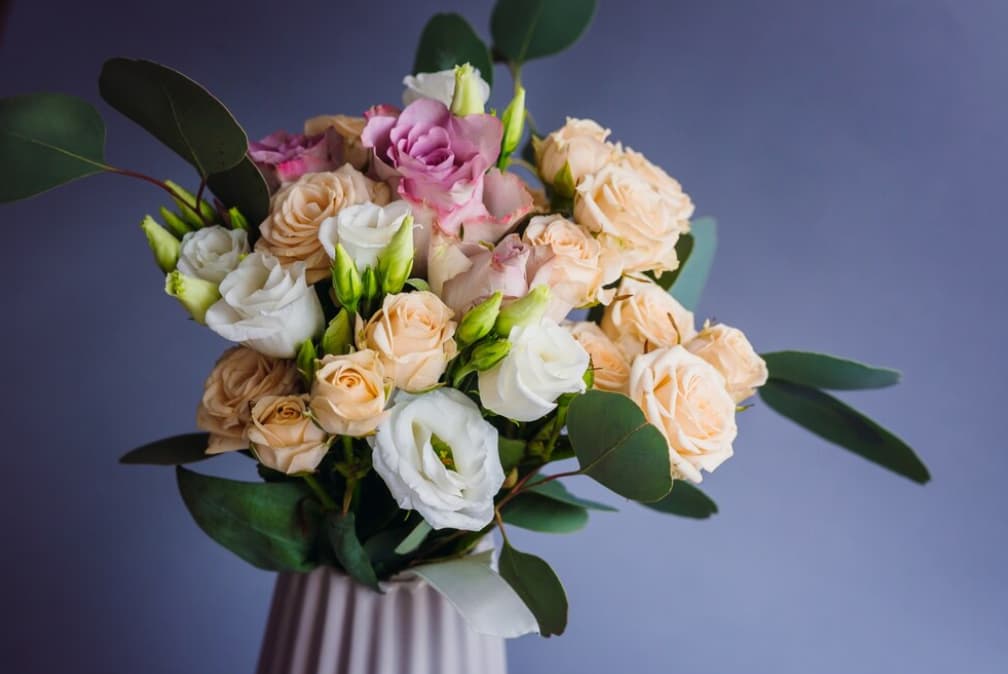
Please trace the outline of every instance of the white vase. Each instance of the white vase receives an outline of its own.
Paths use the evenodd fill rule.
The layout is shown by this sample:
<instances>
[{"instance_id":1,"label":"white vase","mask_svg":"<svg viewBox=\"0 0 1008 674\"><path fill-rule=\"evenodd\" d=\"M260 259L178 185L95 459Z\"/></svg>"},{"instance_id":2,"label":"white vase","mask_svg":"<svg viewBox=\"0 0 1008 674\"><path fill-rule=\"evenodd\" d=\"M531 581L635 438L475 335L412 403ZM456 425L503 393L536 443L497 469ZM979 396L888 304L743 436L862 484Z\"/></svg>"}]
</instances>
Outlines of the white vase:
<instances>
[{"instance_id":1,"label":"white vase","mask_svg":"<svg viewBox=\"0 0 1008 674\"><path fill-rule=\"evenodd\" d=\"M427 583L417 577L383 583L384 595L353 582L345 575L326 566L305 574L283 573L278 576L262 646L257 674L506 674L504 639L475 633L454 607Z\"/></svg>"}]
</instances>

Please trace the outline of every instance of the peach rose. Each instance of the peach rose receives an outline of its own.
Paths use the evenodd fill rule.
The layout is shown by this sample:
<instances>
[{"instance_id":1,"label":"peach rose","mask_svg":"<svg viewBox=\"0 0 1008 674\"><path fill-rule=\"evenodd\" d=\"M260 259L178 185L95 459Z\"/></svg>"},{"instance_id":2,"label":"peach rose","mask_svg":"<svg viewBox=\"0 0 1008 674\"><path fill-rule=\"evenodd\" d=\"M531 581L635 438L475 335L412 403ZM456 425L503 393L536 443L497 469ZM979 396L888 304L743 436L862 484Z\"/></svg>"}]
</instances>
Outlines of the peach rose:
<instances>
[{"instance_id":1,"label":"peach rose","mask_svg":"<svg viewBox=\"0 0 1008 674\"><path fill-rule=\"evenodd\" d=\"M359 437L372 433L381 421L386 401L383 367L376 352L365 349L346 355L327 355L318 364L311 392L310 408L317 423L330 434Z\"/></svg>"},{"instance_id":2,"label":"peach rose","mask_svg":"<svg viewBox=\"0 0 1008 674\"><path fill-rule=\"evenodd\" d=\"M611 339L594 322L584 321L567 326L572 336L590 356L594 379L594 388L607 391L627 393L631 364Z\"/></svg>"},{"instance_id":3,"label":"peach rose","mask_svg":"<svg viewBox=\"0 0 1008 674\"><path fill-rule=\"evenodd\" d=\"M597 172L585 177L576 188L574 200L574 215L577 222L594 233L602 244L620 256L624 273L675 270L679 263L675 248L679 236L689 230L689 219L693 211L692 201L681 190L675 195L671 194L669 186L658 190L647 177L623 162L606 165Z\"/></svg>"},{"instance_id":4,"label":"peach rose","mask_svg":"<svg viewBox=\"0 0 1008 674\"><path fill-rule=\"evenodd\" d=\"M546 314L555 320L562 320L571 309L600 302L607 304L613 296L613 290L603 287L619 278L621 270L620 261L612 252L604 248L586 231L572 222L558 215L532 217L524 234L524 241L532 250L528 272L531 286L544 284L549 286L551 293L551 305Z\"/></svg>"},{"instance_id":5,"label":"peach rose","mask_svg":"<svg viewBox=\"0 0 1008 674\"><path fill-rule=\"evenodd\" d=\"M248 448L246 429L251 420L250 407L257 399L267 396L286 395L298 392L299 376L293 361L269 357L243 345L227 349L219 359L205 382L203 395L197 411L197 427L211 433L207 453L214 454Z\"/></svg>"},{"instance_id":6,"label":"peach rose","mask_svg":"<svg viewBox=\"0 0 1008 674\"><path fill-rule=\"evenodd\" d=\"M687 342L696 335L693 314L659 286L653 282L624 277L617 290L615 299L606 309L601 322L601 329L612 340L629 359L651 350Z\"/></svg>"},{"instance_id":7,"label":"peach rose","mask_svg":"<svg viewBox=\"0 0 1008 674\"><path fill-rule=\"evenodd\" d=\"M266 467L288 474L307 473L314 472L328 450L330 443L329 435L313 422L307 408L309 395L290 395L286 396L269 396L259 399L251 409L251 425L248 430L248 437L255 456Z\"/></svg>"},{"instance_id":8,"label":"peach rose","mask_svg":"<svg viewBox=\"0 0 1008 674\"><path fill-rule=\"evenodd\" d=\"M661 168L651 162L642 154L628 148L620 148L617 162L631 169L644 179L649 185L671 202L678 205L678 209L684 219L688 220L692 215L694 208L689 196L683 192L681 184L669 175Z\"/></svg>"},{"instance_id":9,"label":"peach rose","mask_svg":"<svg viewBox=\"0 0 1008 674\"><path fill-rule=\"evenodd\" d=\"M735 418L736 406L726 390L724 379L712 365L679 345L656 350L637 357L632 364L629 383L629 396L642 410L648 422L657 427L668 441L673 477L699 483L702 479L701 470L712 471L733 454L732 444L737 434Z\"/></svg>"},{"instance_id":10,"label":"peach rose","mask_svg":"<svg viewBox=\"0 0 1008 674\"><path fill-rule=\"evenodd\" d=\"M539 173L545 183L553 183L566 162L569 163L573 180L576 185L583 176L597 172L615 157L616 147L605 140L611 132L591 120L567 118L565 126L551 133L544 139L535 143L536 157Z\"/></svg>"},{"instance_id":11,"label":"peach rose","mask_svg":"<svg viewBox=\"0 0 1008 674\"><path fill-rule=\"evenodd\" d=\"M729 395L737 404L755 394L755 389L767 382L768 370L765 362L756 352L744 334L738 329L720 324L705 327L700 333L686 344L686 348L712 365L724 377Z\"/></svg>"},{"instance_id":12,"label":"peach rose","mask_svg":"<svg viewBox=\"0 0 1008 674\"><path fill-rule=\"evenodd\" d=\"M307 120L304 125L304 135L312 136L324 133L328 134L335 133L341 140L344 160L349 163L355 168L362 171L367 166L370 155L370 150L361 144L361 134L366 123L364 118L345 115L320 115Z\"/></svg>"},{"instance_id":13,"label":"peach rose","mask_svg":"<svg viewBox=\"0 0 1008 674\"><path fill-rule=\"evenodd\" d=\"M458 353L454 336L456 324L452 319L454 313L434 292L420 291L385 296L381 309L364 325L358 324L358 346L376 351L384 367L386 379L399 388L409 392L423 391L437 384L448 363Z\"/></svg>"},{"instance_id":14,"label":"peach rose","mask_svg":"<svg viewBox=\"0 0 1008 674\"><path fill-rule=\"evenodd\" d=\"M330 275L330 261L319 238L319 229L323 221L335 215L346 206L368 202L384 205L390 201L390 191L387 185L374 182L348 164L335 171L306 174L294 182L282 187L271 199L271 213L260 227L261 237L256 245L256 251L272 253L284 265L303 260L307 267L307 281L312 284Z\"/></svg>"}]
</instances>

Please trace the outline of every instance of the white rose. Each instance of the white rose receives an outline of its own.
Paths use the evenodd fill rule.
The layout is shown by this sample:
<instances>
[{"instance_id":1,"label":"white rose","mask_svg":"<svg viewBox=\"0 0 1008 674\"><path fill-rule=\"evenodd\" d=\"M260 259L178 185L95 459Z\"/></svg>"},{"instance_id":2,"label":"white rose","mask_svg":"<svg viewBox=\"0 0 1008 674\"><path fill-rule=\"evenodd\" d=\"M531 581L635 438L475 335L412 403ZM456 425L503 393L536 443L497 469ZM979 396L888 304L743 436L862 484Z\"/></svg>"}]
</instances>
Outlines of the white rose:
<instances>
[{"instance_id":1,"label":"white rose","mask_svg":"<svg viewBox=\"0 0 1008 674\"><path fill-rule=\"evenodd\" d=\"M366 266L376 266L379 255L385 250L405 219L410 213L409 203L400 199L385 206L380 206L371 202L345 207L336 216L328 218L320 225L319 238L330 259L335 259L336 244L341 244L362 271Z\"/></svg>"},{"instance_id":2,"label":"white rose","mask_svg":"<svg viewBox=\"0 0 1008 674\"><path fill-rule=\"evenodd\" d=\"M739 329L721 324L706 327L694 338L685 345L688 350L704 359L718 370L725 379L727 390L737 404L755 394L755 389L765 384L768 378L768 369L765 362L756 352L744 334Z\"/></svg>"},{"instance_id":3,"label":"white rose","mask_svg":"<svg viewBox=\"0 0 1008 674\"><path fill-rule=\"evenodd\" d=\"M403 105L407 106L417 100L423 98L436 100L441 102L446 106L451 107L455 86L455 77L454 68L442 71L429 73L420 73L404 77L403 84L406 88L403 93ZM490 95L490 87L482 77L478 69L472 68L480 93L481 102L485 105Z\"/></svg>"},{"instance_id":4,"label":"white rose","mask_svg":"<svg viewBox=\"0 0 1008 674\"><path fill-rule=\"evenodd\" d=\"M548 319L539 323L513 328L509 336L510 350L507 356L494 367L479 374L478 381L480 398L484 407L495 413L513 420L526 422L540 419L556 407L556 399L563 393L579 393L585 390L584 375L589 365L589 355L568 331Z\"/></svg>"},{"instance_id":5,"label":"white rose","mask_svg":"<svg viewBox=\"0 0 1008 674\"><path fill-rule=\"evenodd\" d=\"M293 358L302 342L320 333L324 326L323 311L314 290L306 281L306 266L302 261L283 267L274 255L263 253L254 253L247 256L220 284L221 299L207 310L206 323L209 328L226 339L243 344L265 355L281 358Z\"/></svg>"},{"instance_id":6,"label":"white rose","mask_svg":"<svg viewBox=\"0 0 1008 674\"><path fill-rule=\"evenodd\" d=\"M182 239L177 267L185 276L202 279L214 283L220 283L226 275L235 269L241 260L250 251L246 231L239 229L231 230L218 225L186 233Z\"/></svg>"},{"instance_id":7,"label":"white rose","mask_svg":"<svg viewBox=\"0 0 1008 674\"><path fill-rule=\"evenodd\" d=\"M724 378L712 365L679 345L656 350L637 357L631 366L629 396L642 409L648 422L657 427L668 441L673 476L699 483L702 479L701 469L712 471L733 454L732 444L737 434L735 418L736 406L726 389Z\"/></svg>"},{"instance_id":8,"label":"white rose","mask_svg":"<svg viewBox=\"0 0 1008 674\"><path fill-rule=\"evenodd\" d=\"M373 449L373 466L401 508L418 511L434 529L451 528L476 531L492 522L494 510L493 498L503 484L504 476L498 453L498 434L496 429L484 419L478 406L457 389L441 388L419 395L400 393L369 441Z\"/></svg>"}]
</instances>

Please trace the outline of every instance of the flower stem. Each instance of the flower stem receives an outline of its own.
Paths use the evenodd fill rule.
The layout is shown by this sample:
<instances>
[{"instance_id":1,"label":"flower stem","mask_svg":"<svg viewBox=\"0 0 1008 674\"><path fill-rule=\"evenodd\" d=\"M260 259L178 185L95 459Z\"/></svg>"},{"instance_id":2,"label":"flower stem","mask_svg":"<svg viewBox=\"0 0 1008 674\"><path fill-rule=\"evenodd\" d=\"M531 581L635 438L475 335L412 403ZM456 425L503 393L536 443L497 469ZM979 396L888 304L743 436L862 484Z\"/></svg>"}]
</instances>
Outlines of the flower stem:
<instances>
[{"instance_id":1,"label":"flower stem","mask_svg":"<svg viewBox=\"0 0 1008 674\"><path fill-rule=\"evenodd\" d=\"M157 186L164 190L174 198L180 199L184 201L183 197L175 193L165 182L141 173L116 167L108 166L106 170L111 173L126 176L147 182ZM199 195L193 203L186 203L204 222L204 224L210 224L203 216L199 208ZM200 185L200 194L204 190L206 182L203 178Z\"/></svg>"},{"instance_id":2,"label":"flower stem","mask_svg":"<svg viewBox=\"0 0 1008 674\"><path fill-rule=\"evenodd\" d=\"M325 510L335 510L337 506L335 502L324 489L318 481L314 474L307 474L302 477L321 502Z\"/></svg>"}]
</instances>

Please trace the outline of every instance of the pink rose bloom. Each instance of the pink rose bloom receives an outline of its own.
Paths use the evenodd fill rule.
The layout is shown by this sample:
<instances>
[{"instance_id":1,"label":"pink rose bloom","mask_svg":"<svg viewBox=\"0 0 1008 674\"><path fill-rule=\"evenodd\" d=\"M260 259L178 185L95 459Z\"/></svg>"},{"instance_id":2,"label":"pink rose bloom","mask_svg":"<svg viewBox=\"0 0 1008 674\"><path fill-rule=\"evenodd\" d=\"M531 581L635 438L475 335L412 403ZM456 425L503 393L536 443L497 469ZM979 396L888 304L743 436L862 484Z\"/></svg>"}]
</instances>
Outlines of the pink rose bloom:
<instances>
[{"instance_id":1,"label":"pink rose bloom","mask_svg":"<svg viewBox=\"0 0 1008 674\"><path fill-rule=\"evenodd\" d=\"M509 234L502 239L492 251L474 244L460 244L459 249L468 252L468 268L443 283L442 300L460 316L477 304L499 291L503 293L505 302L523 297L528 293L527 267L531 250L516 234Z\"/></svg>"},{"instance_id":2,"label":"pink rose bloom","mask_svg":"<svg viewBox=\"0 0 1008 674\"><path fill-rule=\"evenodd\" d=\"M277 190L281 184L295 181L304 174L334 170L342 164L342 138L337 134L328 132L314 136L295 135L282 131L277 131L259 141L249 142L249 155L263 174L272 192Z\"/></svg>"}]
</instances>

